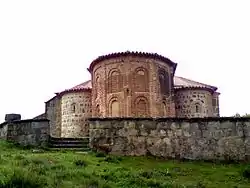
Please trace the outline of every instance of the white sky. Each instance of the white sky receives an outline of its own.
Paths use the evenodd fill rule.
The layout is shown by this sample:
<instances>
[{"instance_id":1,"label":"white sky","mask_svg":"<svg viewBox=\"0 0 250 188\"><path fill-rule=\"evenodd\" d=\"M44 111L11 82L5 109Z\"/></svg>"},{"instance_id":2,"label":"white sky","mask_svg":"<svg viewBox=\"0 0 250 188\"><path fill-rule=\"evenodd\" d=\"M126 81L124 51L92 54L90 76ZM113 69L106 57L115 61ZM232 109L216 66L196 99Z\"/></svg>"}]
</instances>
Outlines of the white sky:
<instances>
[{"instance_id":1,"label":"white sky","mask_svg":"<svg viewBox=\"0 0 250 188\"><path fill-rule=\"evenodd\" d=\"M98 56L108 53L130 50L144 51L158 53L165 56L178 63L176 75L189 78L219 87L221 94L220 101L221 115L230 116L237 112L241 114L250 113L249 100L250 88L249 84L250 72L248 68L250 61L250 1L236 0L202 0L171 0L123 0L93 0L89 1L79 0L70 1L56 0L31 1L23 0L1 0L0 6L0 122L3 122L5 113L20 113L23 118L30 118L44 112L44 102L54 96L54 92L60 91L90 79L90 75L86 69L92 60Z\"/></svg>"}]
</instances>

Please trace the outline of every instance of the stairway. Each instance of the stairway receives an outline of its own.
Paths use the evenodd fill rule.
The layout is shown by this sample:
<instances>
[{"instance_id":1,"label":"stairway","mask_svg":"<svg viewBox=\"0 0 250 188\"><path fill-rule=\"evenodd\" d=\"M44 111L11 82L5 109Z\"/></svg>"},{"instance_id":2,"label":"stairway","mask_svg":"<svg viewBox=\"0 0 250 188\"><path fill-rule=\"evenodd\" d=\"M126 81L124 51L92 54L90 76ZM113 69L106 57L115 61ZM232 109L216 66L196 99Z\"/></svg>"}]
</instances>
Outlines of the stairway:
<instances>
[{"instance_id":1,"label":"stairway","mask_svg":"<svg viewBox=\"0 0 250 188\"><path fill-rule=\"evenodd\" d=\"M55 150L60 150L65 149L69 150L86 151L90 151L89 144L89 139L88 137L82 138L59 138L51 137L50 136L48 145L50 149Z\"/></svg>"}]
</instances>

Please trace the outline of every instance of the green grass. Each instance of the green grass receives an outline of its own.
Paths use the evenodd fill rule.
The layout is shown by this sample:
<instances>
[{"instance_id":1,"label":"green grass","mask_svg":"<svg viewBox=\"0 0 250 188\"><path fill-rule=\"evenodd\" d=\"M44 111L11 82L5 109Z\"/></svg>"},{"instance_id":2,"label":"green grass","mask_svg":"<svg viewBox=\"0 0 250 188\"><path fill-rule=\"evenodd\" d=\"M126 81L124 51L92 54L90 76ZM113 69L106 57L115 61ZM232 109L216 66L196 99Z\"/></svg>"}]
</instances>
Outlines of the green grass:
<instances>
[{"instance_id":1,"label":"green grass","mask_svg":"<svg viewBox=\"0 0 250 188\"><path fill-rule=\"evenodd\" d=\"M32 149L21 149L10 143L2 141L0 143L0 188L8 188L13 187L18 188L22 187L29 188L41 188L45 187L72 188L76 187L81 188L107 188L111 187L134 188L152 187L157 188L166 188L171 187L182 188L186 187L191 188L211 188L215 187L224 188L236 187L241 188L250 188L250 179L244 178L250 176L250 171L243 170L248 166L245 164L216 164L205 162L181 162L170 160L155 159L151 157L124 157L106 156L102 154L91 153L87 154L79 153L71 151L63 152L64 151L56 152L47 151L39 152L32 152Z\"/></svg>"}]
</instances>

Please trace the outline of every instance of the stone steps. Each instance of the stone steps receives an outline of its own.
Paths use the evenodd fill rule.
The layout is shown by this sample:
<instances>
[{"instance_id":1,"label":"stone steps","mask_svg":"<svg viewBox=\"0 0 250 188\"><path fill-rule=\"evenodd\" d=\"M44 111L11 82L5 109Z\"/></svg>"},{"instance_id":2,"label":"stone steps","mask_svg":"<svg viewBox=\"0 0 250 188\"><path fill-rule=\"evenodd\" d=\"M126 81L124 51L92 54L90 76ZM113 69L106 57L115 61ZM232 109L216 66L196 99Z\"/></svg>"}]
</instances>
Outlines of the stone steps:
<instances>
[{"instance_id":1,"label":"stone steps","mask_svg":"<svg viewBox=\"0 0 250 188\"><path fill-rule=\"evenodd\" d=\"M89 139L88 137L82 138L59 138L51 137L50 136L48 145L50 149L57 150L64 150L62 149L73 150L88 151L90 150L89 145Z\"/></svg>"}]
</instances>

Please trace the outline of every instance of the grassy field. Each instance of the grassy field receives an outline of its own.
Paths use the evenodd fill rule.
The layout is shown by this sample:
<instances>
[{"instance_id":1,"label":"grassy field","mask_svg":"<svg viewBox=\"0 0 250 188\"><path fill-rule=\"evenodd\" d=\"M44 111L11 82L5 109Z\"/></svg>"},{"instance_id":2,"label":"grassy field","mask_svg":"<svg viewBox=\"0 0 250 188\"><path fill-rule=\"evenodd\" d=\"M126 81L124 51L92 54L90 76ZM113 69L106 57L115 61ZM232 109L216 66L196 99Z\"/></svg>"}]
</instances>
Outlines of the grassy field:
<instances>
[{"instance_id":1,"label":"grassy field","mask_svg":"<svg viewBox=\"0 0 250 188\"><path fill-rule=\"evenodd\" d=\"M92 188L107 187L121 187L125 188L144 187L180 187L199 188L228 187L250 188L250 180L244 177L249 176L246 172L246 165L240 164L217 164L201 162L190 162L166 161L157 159L142 157L118 157L106 156L102 154L91 153L87 154L74 152L51 152L47 151L39 152L34 152L34 150L24 150L16 147L12 144L1 141L0 144L0 188L21 187L29 188L34 187L38 188L47 187L70 188L78 187L81 188L87 187Z\"/></svg>"}]
</instances>

